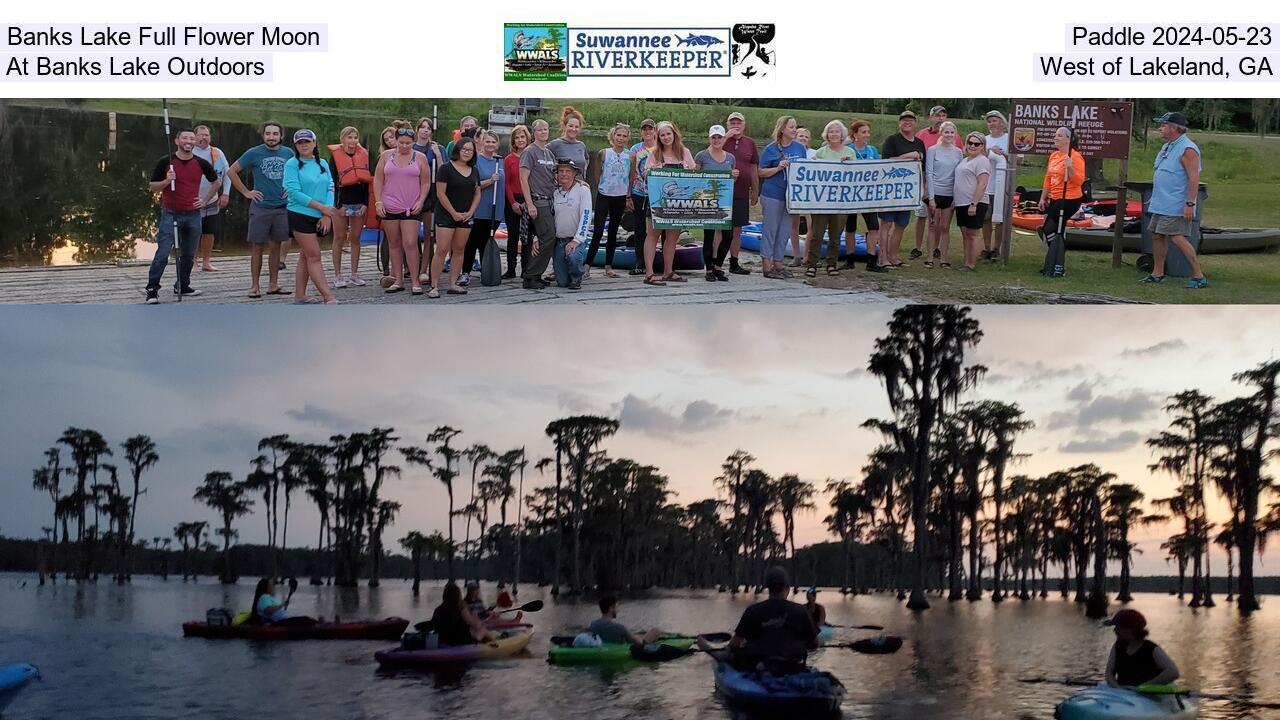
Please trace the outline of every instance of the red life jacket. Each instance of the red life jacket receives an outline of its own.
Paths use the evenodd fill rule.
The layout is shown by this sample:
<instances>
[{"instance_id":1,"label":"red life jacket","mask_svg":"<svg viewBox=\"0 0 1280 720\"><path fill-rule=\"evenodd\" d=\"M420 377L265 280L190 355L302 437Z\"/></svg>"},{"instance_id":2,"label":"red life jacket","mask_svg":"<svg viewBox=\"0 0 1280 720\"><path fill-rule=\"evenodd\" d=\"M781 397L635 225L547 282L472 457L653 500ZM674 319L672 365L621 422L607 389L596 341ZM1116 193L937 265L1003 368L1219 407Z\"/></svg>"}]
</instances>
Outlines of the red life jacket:
<instances>
[{"instance_id":1,"label":"red life jacket","mask_svg":"<svg viewBox=\"0 0 1280 720\"><path fill-rule=\"evenodd\" d=\"M328 145L336 172L339 187L346 187L358 184L370 184L374 180L370 167L368 151L358 143L354 156L348 155L343 144Z\"/></svg>"}]
</instances>

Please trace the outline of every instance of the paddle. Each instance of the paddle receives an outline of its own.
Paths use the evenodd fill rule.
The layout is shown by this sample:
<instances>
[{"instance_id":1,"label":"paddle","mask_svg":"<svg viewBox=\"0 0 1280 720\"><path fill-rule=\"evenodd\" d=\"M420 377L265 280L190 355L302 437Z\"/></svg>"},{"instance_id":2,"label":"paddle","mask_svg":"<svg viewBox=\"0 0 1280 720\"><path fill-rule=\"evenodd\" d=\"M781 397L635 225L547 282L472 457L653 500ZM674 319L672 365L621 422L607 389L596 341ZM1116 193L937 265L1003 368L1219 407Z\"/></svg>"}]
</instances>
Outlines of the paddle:
<instances>
[{"instance_id":1,"label":"paddle","mask_svg":"<svg viewBox=\"0 0 1280 720\"><path fill-rule=\"evenodd\" d=\"M881 631L885 629L883 626L877 625L846 625L830 623L824 623L827 625L834 628Z\"/></svg>"},{"instance_id":2,"label":"paddle","mask_svg":"<svg viewBox=\"0 0 1280 720\"><path fill-rule=\"evenodd\" d=\"M284 603L284 607L288 607L292 597L298 588L298 580L294 577L290 577L287 579L289 587L289 592Z\"/></svg>"},{"instance_id":3,"label":"paddle","mask_svg":"<svg viewBox=\"0 0 1280 720\"><path fill-rule=\"evenodd\" d=\"M846 648L864 654L882 655L896 653L903 645L903 641L900 637L888 635L881 635L870 638L866 638L846 643L835 643L819 645L819 648ZM731 638L731 633L715 633L701 636L711 641L720 642Z\"/></svg>"},{"instance_id":4,"label":"paddle","mask_svg":"<svg viewBox=\"0 0 1280 720\"><path fill-rule=\"evenodd\" d=\"M1135 690L1145 695L1178 695L1230 702L1250 707L1269 709L1280 709L1280 702L1265 702L1246 699L1238 696L1214 693L1199 692L1167 685L1145 685ZM1074 678L1052 678L1038 677L1036 678L1019 678L1019 682L1035 684L1050 683L1072 686L1087 687L1096 687L1100 682Z\"/></svg>"},{"instance_id":5,"label":"paddle","mask_svg":"<svg viewBox=\"0 0 1280 720\"><path fill-rule=\"evenodd\" d=\"M544 608L544 602L540 600L534 600L520 606L500 611L497 614L517 612L537 612ZM420 632L427 632L431 631L431 620L418 622L413 627Z\"/></svg>"}]
</instances>

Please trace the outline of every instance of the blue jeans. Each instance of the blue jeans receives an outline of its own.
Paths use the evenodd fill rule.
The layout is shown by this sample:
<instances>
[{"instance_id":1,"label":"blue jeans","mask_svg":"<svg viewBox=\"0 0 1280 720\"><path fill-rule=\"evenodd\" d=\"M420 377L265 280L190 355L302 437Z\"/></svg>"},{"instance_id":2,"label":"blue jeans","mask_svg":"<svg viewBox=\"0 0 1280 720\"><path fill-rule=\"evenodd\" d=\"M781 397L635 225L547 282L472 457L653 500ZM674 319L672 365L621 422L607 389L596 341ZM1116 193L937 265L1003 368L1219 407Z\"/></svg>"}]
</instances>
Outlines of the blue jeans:
<instances>
[{"instance_id":1,"label":"blue jeans","mask_svg":"<svg viewBox=\"0 0 1280 720\"><path fill-rule=\"evenodd\" d=\"M189 288L191 273L202 229L202 218L199 210L177 212L164 208L161 213L156 237L157 249L150 267L147 290L159 290L161 278L166 267L175 242L174 234L175 220L179 236L179 250L178 277L174 288Z\"/></svg>"},{"instance_id":2,"label":"blue jeans","mask_svg":"<svg viewBox=\"0 0 1280 720\"><path fill-rule=\"evenodd\" d=\"M760 255L763 260L768 260L780 263L784 262L791 238L791 216L788 212L785 200L780 200L761 196L760 203L763 213L763 223Z\"/></svg>"},{"instance_id":3,"label":"blue jeans","mask_svg":"<svg viewBox=\"0 0 1280 720\"><path fill-rule=\"evenodd\" d=\"M558 287L568 287L572 284L580 283L585 272L586 257L588 249L588 243L581 241L574 252L566 256L566 248L573 238L557 238L556 246L553 258L554 271Z\"/></svg>"}]
</instances>

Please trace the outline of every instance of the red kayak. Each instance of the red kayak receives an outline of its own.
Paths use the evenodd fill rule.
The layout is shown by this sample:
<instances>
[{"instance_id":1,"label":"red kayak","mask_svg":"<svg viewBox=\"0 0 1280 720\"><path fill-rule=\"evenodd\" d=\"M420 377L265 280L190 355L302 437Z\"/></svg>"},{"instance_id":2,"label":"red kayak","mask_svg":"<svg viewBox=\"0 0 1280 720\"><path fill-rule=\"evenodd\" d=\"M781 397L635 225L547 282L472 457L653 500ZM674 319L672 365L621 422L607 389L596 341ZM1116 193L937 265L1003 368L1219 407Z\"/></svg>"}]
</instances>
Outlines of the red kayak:
<instances>
[{"instance_id":1,"label":"red kayak","mask_svg":"<svg viewBox=\"0 0 1280 720\"><path fill-rule=\"evenodd\" d=\"M517 612L514 616L493 614L484 619L483 623L487 628L494 629L508 629L532 627L532 625L524 622L524 612Z\"/></svg>"},{"instance_id":2,"label":"red kayak","mask_svg":"<svg viewBox=\"0 0 1280 720\"><path fill-rule=\"evenodd\" d=\"M351 622L323 623L308 626L274 625L210 625L205 622L188 622L183 624L183 637L197 637L211 639L244 639L269 641L288 640L398 640L410 622L404 618L392 617L381 620L364 620Z\"/></svg>"}]
</instances>

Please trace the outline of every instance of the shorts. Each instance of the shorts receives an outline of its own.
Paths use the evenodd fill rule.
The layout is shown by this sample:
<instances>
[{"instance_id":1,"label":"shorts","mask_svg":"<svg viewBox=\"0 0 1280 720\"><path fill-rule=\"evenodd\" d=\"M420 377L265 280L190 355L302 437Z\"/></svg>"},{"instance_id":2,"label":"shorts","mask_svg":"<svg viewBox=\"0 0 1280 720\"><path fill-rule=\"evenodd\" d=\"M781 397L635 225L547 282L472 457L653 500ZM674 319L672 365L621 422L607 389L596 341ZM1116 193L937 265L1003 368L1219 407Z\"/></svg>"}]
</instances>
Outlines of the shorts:
<instances>
[{"instance_id":1,"label":"shorts","mask_svg":"<svg viewBox=\"0 0 1280 720\"><path fill-rule=\"evenodd\" d=\"M307 215L300 213L289 211L288 218L289 228L292 233L305 234L317 234L318 230L318 225L320 218Z\"/></svg>"},{"instance_id":2,"label":"shorts","mask_svg":"<svg viewBox=\"0 0 1280 720\"><path fill-rule=\"evenodd\" d=\"M269 242L282 242L289 240L289 233L288 212L286 208L264 208L251 206L249 214L247 241L253 244L261 244Z\"/></svg>"},{"instance_id":3,"label":"shorts","mask_svg":"<svg viewBox=\"0 0 1280 720\"><path fill-rule=\"evenodd\" d=\"M462 222L456 221L446 212L442 212L435 217L435 226L438 228L451 228L462 229L469 228L473 225L473 220L469 220Z\"/></svg>"},{"instance_id":4,"label":"shorts","mask_svg":"<svg viewBox=\"0 0 1280 720\"><path fill-rule=\"evenodd\" d=\"M1167 236L1181 236L1186 237L1190 235L1192 222L1183 217L1157 214L1151 214L1151 233Z\"/></svg>"},{"instance_id":5,"label":"shorts","mask_svg":"<svg viewBox=\"0 0 1280 720\"><path fill-rule=\"evenodd\" d=\"M859 216L863 219L863 223L867 232L878 231L880 226L879 218L876 213L849 214L846 224L846 232L851 233L856 233Z\"/></svg>"},{"instance_id":6,"label":"shorts","mask_svg":"<svg viewBox=\"0 0 1280 720\"><path fill-rule=\"evenodd\" d=\"M909 210L902 210L902 211L880 212L879 217L880 221L886 223L891 223L904 228L909 224L912 212Z\"/></svg>"},{"instance_id":7,"label":"shorts","mask_svg":"<svg viewBox=\"0 0 1280 720\"><path fill-rule=\"evenodd\" d=\"M936 209L942 210L951 208L954 200L954 196L944 195L938 195L933 198Z\"/></svg>"},{"instance_id":8,"label":"shorts","mask_svg":"<svg viewBox=\"0 0 1280 720\"><path fill-rule=\"evenodd\" d=\"M421 215L411 215L408 211L396 213L386 212L384 217L381 219L384 221L402 221L409 220L421 222Z\"/></svg>"},{"instance_id":9,"label":"shorts","mask_svg":"<svg viewBox=\"0 0 1280 720\"><path fill-rule=\"evenodd\" d=\"M222 224L222 215L219 213L208 215L204 215L201 219L202 224L201 235L215 235L220 232Z\"/></svg>"},{"instance_id":10,"label":"shorts","mask_svg":"<svg viewBox=\"0 0 1280 720\"><path fill-rule=\"evenodd\" d=\"M927 218L929 215L929 209L927 203L922 203L917 209L916 207L915 213L918 218ZM901 223L904 225L906 223Z\"/></svg>"},{"instance_id":11,"label":"shorts","mask_svg":"<svg viewBox=\"0 0 1280 720\"><path fill-rule=\"evenodd\" d=\"M968 206L957 206L955 210L955 215L957 226L963 229L980 230L988 214L989 206L986 202L978 204L974 215L970 216L968 212Z\"/></svg>"},{"instance_id":12,"label":"shorts","mask_svg":"<svg viewBox=\"0 0 1280 720\"><path fill-rule=\"evenodd\" d=\"M739 228L744 227L750 223L750 207L749 198L745 197L740 198L734 197L732 205L732 228Z\"/></svg>"},{"instance_id":13,"label":"shorts","mask_svg":"<svg viewBox=\"0 0 1280 720\"><path fill-rule=\"evenodd\" d=\"M345 205L339 208L342 215L349 218L354 217L358 217L366 215L367 207L365 204L354 204L350 205Z\"/></svg>"},{"instance_id":14,"label":"shorts","mask_svg":"<svg viewBox=\"0 0 1280 720\"><path fill-rule=\"evenodd\" d=\"M633 211L635 217L650 217L649 208L649 199L647 195L641 195L632 193Z\"/></svg>"}]
</instances>

